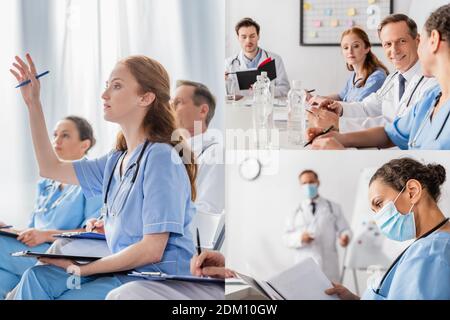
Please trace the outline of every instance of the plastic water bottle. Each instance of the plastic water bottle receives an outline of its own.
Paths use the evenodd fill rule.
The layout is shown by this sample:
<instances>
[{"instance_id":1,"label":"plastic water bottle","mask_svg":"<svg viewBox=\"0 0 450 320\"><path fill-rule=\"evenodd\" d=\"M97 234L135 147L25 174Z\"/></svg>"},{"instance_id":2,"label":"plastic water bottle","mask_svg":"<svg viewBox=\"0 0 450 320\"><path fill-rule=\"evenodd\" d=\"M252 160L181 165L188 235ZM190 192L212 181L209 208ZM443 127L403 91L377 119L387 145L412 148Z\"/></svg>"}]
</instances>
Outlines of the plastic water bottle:
<instances>
[{"instance_id":1,"label":"plastic water bottle","mask_svg":"<svg viewBox=\"0 0 450 320\"><path fill-rule=\"evenodd\" d=\"M305 143L306 118L305 113L305 109L306 95L305 91L301 87L301 81L297 80L293 80L291 88L288 94L288 120L287 124L288 136L288 142L292 145L301 145Z\"/></svg>"},{"instance_id":2,"label":"plastic water bottle","mask_svg":"<svg viewBox=\"0 0 450 320\"><path fill-rule=\"evenodd\" d=\"M269 95L270 95L270 100L272 103L274 96L273 89L274 87L271 80L270 79L267 74L268 73L264 71L262 72L261 73L262 81L263 81L265 85Z\"/></svg>"},{"instance_id":3,"label":"plastic water bottle","mask_svg":"<svg viewBox=\"0 0 450 320\"><path fill-rule=\"evenodd\" d=\"M273 119L272 114L273 108L271 96L270 91L270 84L268 84L261 75L257 75L257 80L253 86L253 117L254 127L256 134L257 149L258 148L262 149L271 147L271 140L270 131L273 127Z\"/></svg>"}]
</instances>

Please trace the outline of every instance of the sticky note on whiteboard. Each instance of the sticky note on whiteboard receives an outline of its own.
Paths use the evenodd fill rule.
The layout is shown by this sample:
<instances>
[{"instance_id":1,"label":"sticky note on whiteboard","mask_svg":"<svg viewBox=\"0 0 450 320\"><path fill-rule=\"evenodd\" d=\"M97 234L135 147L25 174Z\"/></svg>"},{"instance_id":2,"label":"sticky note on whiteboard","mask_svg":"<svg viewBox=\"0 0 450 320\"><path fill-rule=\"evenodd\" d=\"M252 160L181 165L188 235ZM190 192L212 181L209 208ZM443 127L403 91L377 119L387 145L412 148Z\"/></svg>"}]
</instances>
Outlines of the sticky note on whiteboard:
<instances>
[{"instance_id":1,"label":"sticky note on whiteboard","mask_svg":"<svg viewBox=\"0 0 450 320\"><path fill-rule=\"evenodd\" d=\"M368 4L372 4L376 3L376 0L368 0Z\"/></svg>"},{"instance_id":2,"label":"sticky note on whiteboard","mask_svg":"<svg viewBox=\"0 0 450 320\"><path fill-rule=\"evenodd\" d=\"M318 33L316 31L312 31L309 33L309 37L312 38L317 38L318 37Z\"/></svg>"},{"instance_id":3,"label":"sticky note on whiteboard","mask_svg":"<svg viewBox=\"0 0 450 320\"><path fill-rule=\"evenodd\" d=\"M327 16L332 16L332 14L333 10L330 8L324 10L324 15Z\"/></svg>"},{"instance_id":4,"label":"sticky note on whiteboard","mask_svg":"<svg viewBox=\"0 0 450 320\"><path fill-rule=\"evenodd\" d=\"M349 28L354 26L355 24L356 23L352 20L348 20L347 23L347 27L349 27Z\"/></svg>"},{"instance_id":5,"label":"sticky note on whiteboard","mask_svg":"<svg viewBox=\"0 0 450 320\"><path fill-rule=\"evenodd\" d=\"M347 15L350 16L355 16L356 14L356 9L354 8L349 8L347 11Z\"/></svg>"},{"instance_id":6,"label":"sticky note on whiteboard","mask_svg":"<svg viewBox=\"0 0 450 320\"><path fill-rule=\"evenodd\" d=\"M305 11L308 11L312 9L312 7L311 3L307 2L305 2L303 7Z\"/></svg>"},{"instance_id":7,"label":"sticky note on whiteboard","mask_svg":"<svg viewBox=\"0 0 450 320\"><path fill-rule=\"evenodd\" d=\"M322 21L320 20L314 20L313 23L314 27L318 28L322 26Z\"/></svg>"},{"instance_id":8,"label":"sticky note on whiteboard","mask_svg":"<svg viewBox=\"0 0 450 320\"><path fill-rule=\"evenodd\" d=\"M333 27L338 27L339 25L339 20L337 19L332 19L330 23L330 26Z\"/></svg>"}]
</instances>

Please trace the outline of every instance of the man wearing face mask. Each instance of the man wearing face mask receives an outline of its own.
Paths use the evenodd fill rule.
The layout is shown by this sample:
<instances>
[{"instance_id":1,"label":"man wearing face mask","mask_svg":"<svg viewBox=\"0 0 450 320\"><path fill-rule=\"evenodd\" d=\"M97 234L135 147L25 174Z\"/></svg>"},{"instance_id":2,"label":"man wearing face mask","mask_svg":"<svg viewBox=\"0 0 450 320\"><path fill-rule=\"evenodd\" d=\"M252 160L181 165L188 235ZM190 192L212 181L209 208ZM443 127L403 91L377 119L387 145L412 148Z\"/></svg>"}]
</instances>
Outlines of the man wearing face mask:
<instances>
[{"instance_id":1,"label":"man wearing face mask","mask_svg":"<svg viewBox=\"0 0 450 320\"><path fill-rule=\"evenodd\" d=\"M284 240L286 246L296 250L296 254L295 261L298 262L310 256L321 266L324 273L331 281L336 281L339 277L338 255L336 245L336 238L342 247L346 247L350 241L351 233L348 223L343 215L340 207L338 204L319 196L318 189L320 184L317 173L311 170L304 170L298 176L304 200L300 204L291 216L287 218Z\"/></svg>"}]
</instances>

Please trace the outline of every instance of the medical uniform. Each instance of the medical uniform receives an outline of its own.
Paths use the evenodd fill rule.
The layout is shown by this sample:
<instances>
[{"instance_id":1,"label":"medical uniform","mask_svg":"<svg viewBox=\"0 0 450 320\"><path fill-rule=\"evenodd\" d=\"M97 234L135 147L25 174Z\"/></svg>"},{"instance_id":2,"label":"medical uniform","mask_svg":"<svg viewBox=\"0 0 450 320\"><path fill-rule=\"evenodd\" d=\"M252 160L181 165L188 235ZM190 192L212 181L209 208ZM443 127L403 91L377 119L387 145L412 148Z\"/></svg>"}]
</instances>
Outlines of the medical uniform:
<instances>
[{"instance_id":1,"label":"medical uniform","mask_svg":"<svg viewBox=\"0 0 450 320\"><path fill-rule=\"evenodd\" d=\"M291 216L287 218L284 239L284 243L288 247L296 250L295 263L300 262L306 258L311 257L320 265L323 271L331 281L339 281L339 275L338 255L336 245L337 237L346 234L351 238L351 231L339 205L321 197L319 197L314 200L315 205L312 204L313 201L309 199L303 201ZM305 231L310 233L315 239L308 244L301 242L302 235Z\"/></svg>"},{"instance_id":2,"label":"medical uniform","mask_svg":"<svg viewBox=\"0 0 450 320\"><path fill-rule=\"evenodd\" d=\"M408 115L396 118L394 122L385 126L385 131L391 141L401 149L446 150L450 150L450 101L446 101L440 108L438 112L431 118L431 114L441 93L439 84L428 91L420 102L416 104Z\"/></svg>"},{"instance_id":3,"label":"medical uniform","mask_svg":"<svg viewBox=\"0 0 450 320\"><path fill-rule=\"evenodd\" d=\"M393 121L395 117L404 117L422 97L426 91L438 83L434 78L427 78L423 76L419 61L413 66L401 75L405 78L405 90L401 98L399 95L399 76L400 72L391 73L385 80L381 88L368 96L360 102L340 102L343 107L343 114L339 121L339 128L342 133L357 131L375 127L382 126Z\"/></svg>"},{"instance_id":4,"label":"medical uniform","mask_svg":"<svg viewBox=\"0 0 450 320\"><path fill-rule=\"evenodd\" d=\"M450 300L450 234L447 232L435 232L427 237L417 240L407 249L405 253L395 265L388 273L382 284L378 293L372 288L368 288L363 295L361 299L371 300Z\"/></svg>"},{"instance_id":5,"label":"medical uniform","mask_svg":"<svg viewBox=\"0 0 450 320\"><path fill-rule=\"evenodd\" d=\"M169 238L161 262L145 265L134 270L139 271L163 272L170 274L189 274L189 261L195 251L189 225L195 212L195 208L191 200L191 189L188 175L182 160L174 149L170 145L162 143L142 143L132 153L121 177L119 169L124 153L115 151L101 158L90 161L85 160L74 162L74 168L83 191L88 198L102 194L107 196L107 213L105 217L105 233L108 245L113 255L140 241L146 234L169 233ZM107 276L98 275L78 278L82 288L78 290L70 290L65 282L70 281L73 277L60 268L52 266L36 266L26 271L17 289L15 299L104 299L109 291L135 278L122 274Z\"/></svg>"},{"instance_id":6,"label":"medical uniform","mask_svg":"<svg viewBox=\"0 0 450 320\"><path fill-rule=\"evenodd\" d=\"M259 51L256 57L251 61L247 58L245 56L242 50L236 55L229 57L225 60L225 71L229 73L232 72L249 70L250 69L256 69L259 64L268 58L275 60L275 65L277 77L274 81L275 89L274 93L276 97L283 96L287 96L288 92L290 88L289 82L285 68L282 60L280 56L272 52L267 51L263 49L259 48ZM233 82L235 80L235 87L238 88L237 78L235 74L231 74L227 77L231 77ZM242 90L238 94L245 95L249 95L251 91L247 90Z\"/></svg>"},{"instance_id":7,"label":"medical uniform","mask_svg":"<svg viewBox=\"0 0 450 320\"><path fill-rule=\"evenodd\" d=\"M194 136L188 141L192 150L197 157L198 171L196 182L197 190L197 198L195 203L197 211L205 213L222 213L224 209L225 179L225 175L224 154L222 137L216 137L208 129L205 133Z\"/></svg>"},{"instance_id":8,"label":"medical uniform","mask_svg":"<svg viewBox=\"0 0 450 320\"><path fill-rule=\"evenodd\" d=\"M52 180L44 179L38 183L38 191L35 209L32 214L31 220L28 227L40 230L70 230L82 228L86 224L86 220L98 217L101 206L101 197L99 196L86 199L80 187L71 185L66 185L61 189L61 184ZM4 298L7 293L18 284L23 273L35 264L37 260L25 258L12 257L10 253L19 251L30 250L38 252L44 252L49 248L50 244L46 243L33 247L29 247L16 239L0 235L0 299Z\"/></svg>"},{"instance_id":9,"label":"medical uniform","mask_svg":"<svg viewBox=\"0 0 450 320\"><path fill-rule=\"evenodd\" d=\"M372 93L376 92L383 84L386 78L386 74L384 70L380 69L377 69L367 78L365 84L362 86L358 87L359 82L355 78L357 73L353 71L346 84L342 91L339 94L340 100L344 102L357 102L361 101L365 98Z\"/></svg>"}]
</instances>

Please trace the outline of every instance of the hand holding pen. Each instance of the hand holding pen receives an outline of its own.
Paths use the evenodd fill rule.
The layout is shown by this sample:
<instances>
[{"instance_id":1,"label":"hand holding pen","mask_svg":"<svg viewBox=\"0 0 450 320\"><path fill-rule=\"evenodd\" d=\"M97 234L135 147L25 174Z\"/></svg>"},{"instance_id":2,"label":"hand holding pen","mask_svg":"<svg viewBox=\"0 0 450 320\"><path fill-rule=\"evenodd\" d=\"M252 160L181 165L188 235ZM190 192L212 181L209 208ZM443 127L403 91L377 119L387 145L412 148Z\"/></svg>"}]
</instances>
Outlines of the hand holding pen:
<instances>
[{"instance_id":1,"label":"hand holding pen","mask_svg":"<svg viewBox=\"0 0 450 320\"><path fill-rule=\"evenodd\" d=\"M317 137L322 136L327 134L334 129L334 126L332 125L325 129L313 128L309 128L307 132L307 136L311 139L303 146L306 147L313 143L313 142Z\"/></svg>"},{"instance_id":2,"label":"hand holding pen","mask_svg":"<svg viewBox=\"0 0 450 320\"><path fill-rule=\"evenodd\" d=\"M97 219L91 219L87 221L86 226L86 231L89 232L95 232L104 234L105 233L104 228L104 215L102 215Z\"/></svg>"}]
</instances>

